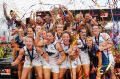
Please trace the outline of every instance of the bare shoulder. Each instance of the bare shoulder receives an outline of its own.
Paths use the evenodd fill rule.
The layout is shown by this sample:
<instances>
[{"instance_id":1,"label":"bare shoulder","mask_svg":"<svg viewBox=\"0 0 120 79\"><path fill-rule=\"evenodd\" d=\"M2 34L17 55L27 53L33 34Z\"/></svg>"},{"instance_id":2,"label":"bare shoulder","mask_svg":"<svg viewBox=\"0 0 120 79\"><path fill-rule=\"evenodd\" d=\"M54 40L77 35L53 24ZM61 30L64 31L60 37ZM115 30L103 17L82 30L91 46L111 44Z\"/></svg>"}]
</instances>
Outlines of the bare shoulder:
<instances>
[{"instance_id":1,"label":"bare shoulder","mask_svg":"<svg viewBox=\"0 0 120 79\"><path fill-rule=\"evenodd\" d=\"M23 55L25 51L24 52L24 48L21 48L19 52L20 55Z\"/></svg>"}]
</instances>

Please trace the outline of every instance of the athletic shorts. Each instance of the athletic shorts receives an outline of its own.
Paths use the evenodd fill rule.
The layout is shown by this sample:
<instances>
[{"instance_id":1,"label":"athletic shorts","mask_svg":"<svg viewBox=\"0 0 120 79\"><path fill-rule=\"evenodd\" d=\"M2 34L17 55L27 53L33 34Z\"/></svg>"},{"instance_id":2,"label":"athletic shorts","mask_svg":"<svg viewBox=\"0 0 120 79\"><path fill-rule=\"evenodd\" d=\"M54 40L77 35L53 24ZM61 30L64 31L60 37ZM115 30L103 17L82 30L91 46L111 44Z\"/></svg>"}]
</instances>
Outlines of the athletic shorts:
<instances>
[{"instance_id":1,"label":"athletic shorts","mask_svg":"<svg viewBox=\"0 0 120 79\"><path fill-rule=\"evenodd\" d=\"M44 60L42 61L43 63L43 68L46 69L51 69L51 72L58 73L59 73L59 65L55 64L56 63L51 63Z\"/></svg>"},{"instance_id":2,"label":"athletic shorts","mask_svg":"<svg viewBox=\"0 0 120 79\"><path fill-rule=\"evenodd\" d=\"M80 53L80 57L81 65L90 64L90 61L89 56L87 52L86 53L82 51Z\"/></svg>"},{"instance_id":3,"label":"athletic shorts","mask_svg":"<svg viewBox=\"0 0 120 79\"><path fill-rule=\"evenodd\" d=\"M64 60L60 66L60 68L64 68L67 69L68 61L66 60L68 59Z\"/></svg>"},{"instance_id":4,"label":"athletic shorts","mask_svg":"<svg viewBox=\"0 0 120 79\"><path fill-rule=\"evenodd\" d=\"M32 65L30 64L30 60L25 60L23 68L24 67L33 67L38 66L42 66L42 64L40 58L38 59L33 59L32 61Z\"/></svg>"},{"instance_id":5,"label":"athletic shorts","mask_svg":"<svg viewBox=\"0 0 120 79\"><path fill-rule=\"evenodd\" d=\"M81 64L79 57L77 58L76 59L71 61L69 59L69 68L77 68L78 65L82 65Z\"/></svg>"}]
</instances>

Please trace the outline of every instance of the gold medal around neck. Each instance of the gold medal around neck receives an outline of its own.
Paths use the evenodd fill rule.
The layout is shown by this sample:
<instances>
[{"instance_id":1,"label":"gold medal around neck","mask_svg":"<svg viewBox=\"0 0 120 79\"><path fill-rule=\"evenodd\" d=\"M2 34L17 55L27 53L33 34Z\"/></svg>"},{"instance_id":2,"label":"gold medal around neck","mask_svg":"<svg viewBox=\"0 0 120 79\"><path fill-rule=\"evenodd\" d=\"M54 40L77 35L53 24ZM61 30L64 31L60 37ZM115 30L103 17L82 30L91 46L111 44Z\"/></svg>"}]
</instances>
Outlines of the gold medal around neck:
<instances>
[{"instance_id":1,"label":"gold medal around neck","mask_svg":"<svg viewBox=\"0 0 120 79\"><path fill-rule=\"evenodd\" d=\"M32 61L30 61L30 66L32 66Z\"/></svg>"}]
</instances>

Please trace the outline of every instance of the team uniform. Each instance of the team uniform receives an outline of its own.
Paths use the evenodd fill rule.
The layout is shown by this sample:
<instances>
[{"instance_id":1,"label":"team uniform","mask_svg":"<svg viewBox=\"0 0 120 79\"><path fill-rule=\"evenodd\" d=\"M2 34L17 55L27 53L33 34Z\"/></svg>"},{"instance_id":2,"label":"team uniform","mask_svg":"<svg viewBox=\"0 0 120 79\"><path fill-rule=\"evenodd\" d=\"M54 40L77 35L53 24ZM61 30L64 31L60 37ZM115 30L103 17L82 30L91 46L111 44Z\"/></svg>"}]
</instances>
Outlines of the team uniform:
<instances>
[{"instance_id":1,"label":"team uniform","mask_svg":"<svg viewBox=\"0 0 120 79\"><path fill-rule=\"evenodd\" d=\"M71 68L77 68L77 66L81 64L79 56L73 60L71 60L69 59L70 66L68 67Z\"/></svg>"},{"instance_id":2,"label":"team uniform","mask_svg":"<svg viewBox=\"0 0 120 79\"><path fill-rule=\"evenodd\" d=\"M60 68L64 68L68 69L73 68L78 68L76 67L80 64L80 60L78 56L76 59L72 60L70 60L69 56L70 50L69 52L70 44L69 46L65 46L62 40L61 44L64 50L66 55L66 59L60 66Z\"/></svg>"},{"instance_id":3,"label":"team uniform","mask_svg":"<svg viewBox=\"0 0 120 79\"><path fill-rule=\"evenodd\" d=\"M84 39L83 41L80 37L78 40L78 47L80 50L79 49L80 53L80 56L79 54L81 65L90 64L90 61L88 53L86 50L86 44Z\"/></svg>"},{"instance_id":4,"label":"team uniform","mask_svg":"<svg viewBox=\"0 0 120 79\"><path fill-rule=\"evenodd\" d=\"M63 49L64 50L66 55L66 59L64 60L60 66L60 68L64 68L69 69L70 65L68 58L70 45L69 46L65 46L63 42L64 41L61 41L61 45ZM60 57L62 56L60 55L59 55Z\"/></svg>"},{"instance_id":5,"label":"team uniform","mask_svg":"<svg viewBox=\"0 0 120 79\"><path fill-rule=\"evenodd\" d=\"M55 40L59 42L63 41L62 40L60 36L56 33L55 34Z\"/></svg>"},{"instance_id":6,"label":"team uniform","mask_svg":"<svg viewBox=\"0 0 120 79\"><path fill-rule=\"evenodd\" d=\"M47 60L43 59L43 68L46 68L51 69L51 72L59 73L59 64L58 66L57 61L59 58L59 52L56 48L55 46L57 42L58 41L54 41L54 42L48 45L43 46L45 47L45 50L49 56L49 61L45 61Z\"/></svg>"},{"instance_id":7,"label":"team uniform","mask_svg":"<svg viewBox=\"0 0 120 79\"><path fill-rule=\"evenodd\" d=\"M52 29L53 27L53 23L45 23L44 25L45 27L46 32L47 31Z\"/></svg>"},{"instance_id":8,"label":"team uniform","mask_svg":"<svg viewBox=\"0 0 120 79\"><path fill-rule=\"evenodd\" d=\"M25 60L23 68L24 67L28 67L41 66L42 64L40 59L41 59L38 53L37 52L35 47L33 45L32 51L29 51L25 45L23 48L25 52Z\"/></svg>"}]
</instances>

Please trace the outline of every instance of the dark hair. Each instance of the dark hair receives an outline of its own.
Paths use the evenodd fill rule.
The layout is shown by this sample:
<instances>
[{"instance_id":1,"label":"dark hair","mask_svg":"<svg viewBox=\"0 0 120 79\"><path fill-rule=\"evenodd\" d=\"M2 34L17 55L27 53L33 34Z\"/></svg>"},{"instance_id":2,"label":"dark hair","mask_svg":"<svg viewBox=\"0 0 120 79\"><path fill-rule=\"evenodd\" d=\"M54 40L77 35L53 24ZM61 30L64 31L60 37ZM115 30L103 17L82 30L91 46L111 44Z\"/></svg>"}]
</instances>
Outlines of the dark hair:
<instances>
[{"instance_id":1,"label":"dark hair","mask_svg":"<svg viewBox=\"0 0 120 79\"><path fill-rule=\"evenodd\" d=\"M28 25L25 35L26 37L28 33L27 34L28 28L31 28L33 32L34 33L35 33L35 29L33 27L29 26Z\"/></svg>"},{"instance_id":2,"label":"dark hair","mask_svg":"<svg viewBox=\"0 0 120 79\"><path fill-rule=\"evenodd\" d=\"M21 22L23 21L15 21L16 25L16 27L20 27L21 26Z\"/></svg>"},{"instance_id":3,"label":"dark hair","mask_svg":"<svg viewBox=\"0 0 120 79\"><path fill-rule=\"evenodd\" d=\"M70 27L70 23L66 23L64 29L65 30L67 30L67 27Z\"/></svg>"},{"instance_id":4,"label":"dark hair","mask_svg":"<svg viewBox=\"0 0 120 79\"><path fill-rule=\"evenodd\" d=\"M15 12L12 10L10 10L10 13Z\"/></svg>"},{"instance_id":5,"label":"dark hair","mask_svg":"<svg viewBox=\"0 0 120 79\"><path fill-rule=\"evenodd\" d=\"M30 17L26 18L26 24L30 24L30 18L28 18Z\"/></svg>"},{"instance_id":6,"label":"dark hair","mask_svg":"<svg viewBox=\"0 0 120 79\"><path fill-rule=\"evenodd\" d=\"M35 34L35 30L32 26L28 26L27 29L28 31L28 28L31 28Z\"/></svg>"},{"instance_id":7,"label":"dark hair","mask_svg":"<svg viewBox=\"0 0 120 79\"><path fill-rule=\"evenodd\" d=\"M15 44L16 42L17 46L18 44L21 49L24 45L23 41L21 41L19 36L18 35L15 39Z\"/></svg>"},{"instance_id":8,"label":"dark hair","mask_svg":"<svg viewBox=\"0 0 120 79\"><path fill-rule=\"evenodd\" d=\"M51 33L54 37L55 36L55 32L51 31L53 30L48 30L50 31L47 31L47 33Z\"/></svg>"},{"instance_id":9,"label":"dark hair","mask_svg":"<svg viewBox=\"0 0 120 79\"><path fill-rule=\"evenodd\" d=\"M69 43L70 42L71 44L71 36L70 32L66 31L64 31L61 36L63 36L64 33L65 35L65 33L69 35L70 37Z\"/></svg>"},{"instance_id":10,"label":"dark hair","mask_svg":"<svg viewBox=\"0 0 120 79\"><path fill-rule=\"evenodd\" d=\"M70 36L71 38L71 36L70 32L66 31L64 31L61 36L64 36L62 35L66 33Z\"/></svg>"}]
</instances>

